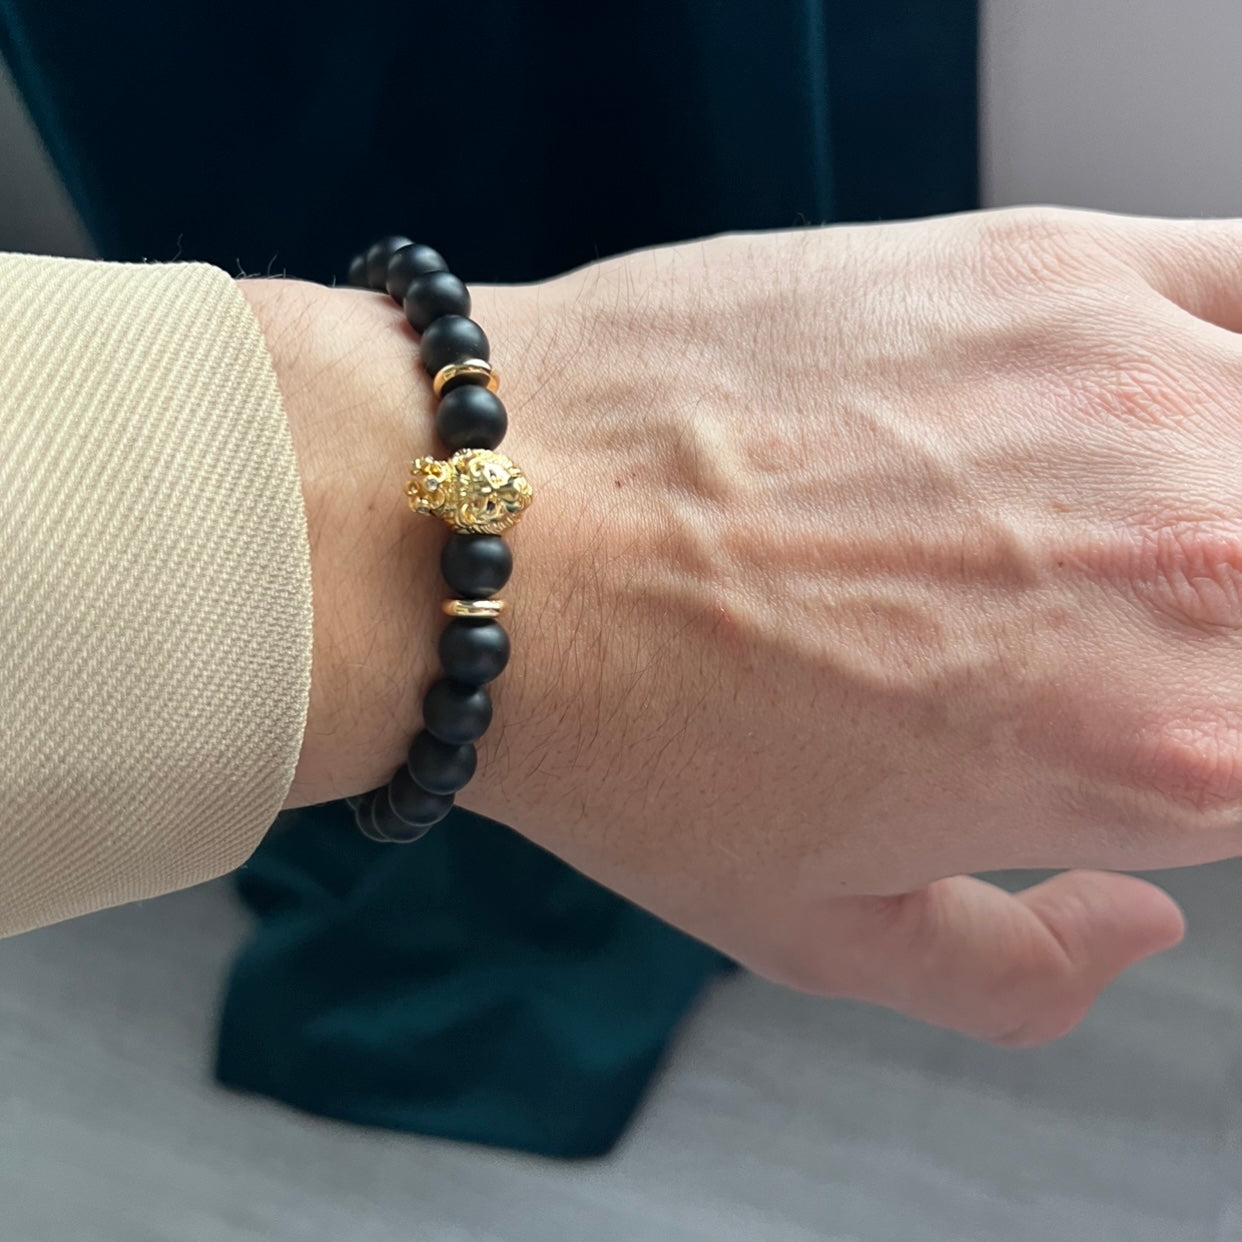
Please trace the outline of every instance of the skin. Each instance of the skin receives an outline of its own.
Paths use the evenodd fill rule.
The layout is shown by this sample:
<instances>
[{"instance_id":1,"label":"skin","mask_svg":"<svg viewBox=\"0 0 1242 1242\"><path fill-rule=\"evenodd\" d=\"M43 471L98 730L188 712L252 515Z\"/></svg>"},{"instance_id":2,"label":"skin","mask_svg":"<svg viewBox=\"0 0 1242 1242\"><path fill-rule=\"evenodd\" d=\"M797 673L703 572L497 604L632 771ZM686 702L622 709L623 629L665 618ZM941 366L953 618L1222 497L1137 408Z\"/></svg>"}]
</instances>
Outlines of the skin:
<instances>
[{"instance_id":1,"label":"skin","mask_svg":"<svg viewBox=\"0 0 1242 1242\"><path fill-rule=\"evenodd\" d=\"M1182 915L1160 889L1116 870L1190 865L1242 853L1242 342L1242 226L1030 209L889 225L727 236L612 259L536 286L475 289L475 314L492 339L513 428L503 447L532 477L537 501L511 539L518 569L508 590L515 659L495 688L496 720L462 804L511 824L582 870L771 978L817 993L866 999L1003 1045L1032 1045L1066 1033L1119 971L1181 939ZM401 314L382 296L274 280L244 283L271 347L303 473L315 587L315 665L310 716L290 807L357 793L388 780L419 726L419 694L434 675L442 528L408 513L401 490L407 461L435 450L431 393ZM1015 896L968 876L976 871L1036 867L1068 871Z\"/></svg>"}]
</instances>

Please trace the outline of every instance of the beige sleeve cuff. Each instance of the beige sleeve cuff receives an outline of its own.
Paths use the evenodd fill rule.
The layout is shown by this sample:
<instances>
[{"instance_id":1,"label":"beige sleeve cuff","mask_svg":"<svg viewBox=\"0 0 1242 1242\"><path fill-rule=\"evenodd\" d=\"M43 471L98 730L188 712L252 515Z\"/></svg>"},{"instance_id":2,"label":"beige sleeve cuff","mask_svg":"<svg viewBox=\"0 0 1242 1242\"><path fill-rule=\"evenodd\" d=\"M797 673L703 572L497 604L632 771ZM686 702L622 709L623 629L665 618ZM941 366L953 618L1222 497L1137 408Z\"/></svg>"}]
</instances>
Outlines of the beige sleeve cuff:
<instances>
[{"instance_id":1,"label":"beige sleeve cuff","mask_svg":"<svg viewBox=\"0 0 1242 1242\"><path fill-rule=\"evenodd\" d=\"M293 446L275 376L259 327L239 289L223 271L201 265L134 266L0 254L0 936L206 880L242 864L276 816L292 782L306 721L311 673L312 601L307 526Z\"/></svg>"}]
</instances>

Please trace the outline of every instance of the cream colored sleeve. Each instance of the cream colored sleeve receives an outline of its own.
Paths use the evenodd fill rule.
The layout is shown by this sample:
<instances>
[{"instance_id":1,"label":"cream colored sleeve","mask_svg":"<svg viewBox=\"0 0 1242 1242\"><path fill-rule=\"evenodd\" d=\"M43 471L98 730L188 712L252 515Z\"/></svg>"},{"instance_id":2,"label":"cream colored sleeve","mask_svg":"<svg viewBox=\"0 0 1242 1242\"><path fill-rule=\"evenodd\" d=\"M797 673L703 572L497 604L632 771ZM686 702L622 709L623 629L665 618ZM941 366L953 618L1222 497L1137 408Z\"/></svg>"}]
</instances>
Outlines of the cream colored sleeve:
<instances>
[{"instance_id":1,"label":"cream colored sleeve","mask_svg":"<svg viewBox=\"0 0 1242 1242\"><path fill-rule=\"evenodd\" d=\"M198 264L140 266L0 255L0 936L206 880L243 863L277 814L292 782L306 721L311 671L312 603L307 525L292 442L275 376L257 323L234 282L222 271Z\"/></svg>"}]
</instances>

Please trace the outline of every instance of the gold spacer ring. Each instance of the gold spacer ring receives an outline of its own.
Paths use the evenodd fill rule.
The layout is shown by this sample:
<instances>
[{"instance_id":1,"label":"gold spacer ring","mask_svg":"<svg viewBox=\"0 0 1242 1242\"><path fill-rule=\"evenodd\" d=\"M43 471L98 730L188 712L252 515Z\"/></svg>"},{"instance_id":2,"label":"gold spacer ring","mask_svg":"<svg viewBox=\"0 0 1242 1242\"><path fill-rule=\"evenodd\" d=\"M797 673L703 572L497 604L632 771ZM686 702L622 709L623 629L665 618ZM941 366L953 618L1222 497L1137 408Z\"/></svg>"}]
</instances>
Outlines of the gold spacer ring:
<instances>
[{"instance_id":1,"label":"gold spacer ring","mask_svg":"<svg viewBox=\"0 0 1242 1242\"><path fill-rule=\"evenodd\" d=\"M449 617L476 619L495 619L506 610L505 600L491 599L473 600L451 599L443 603L443 610Z\"/></svg>"},{"instance_id":2,"label":"gold spacer ring","mask_svg":"<svg viewBox=\"0 0 1242 1242\"><path fill-rule=\"evenodd\" d=\"M463 377L485 377L485 386L489 392L494 393L498 391L500 379L499 373L488 361L480 359L467 359L463 361L449 364L439 370L433 378L433 388L435 396L439 398L447 384L456 379Z\"/></svg>"}]
</instances>

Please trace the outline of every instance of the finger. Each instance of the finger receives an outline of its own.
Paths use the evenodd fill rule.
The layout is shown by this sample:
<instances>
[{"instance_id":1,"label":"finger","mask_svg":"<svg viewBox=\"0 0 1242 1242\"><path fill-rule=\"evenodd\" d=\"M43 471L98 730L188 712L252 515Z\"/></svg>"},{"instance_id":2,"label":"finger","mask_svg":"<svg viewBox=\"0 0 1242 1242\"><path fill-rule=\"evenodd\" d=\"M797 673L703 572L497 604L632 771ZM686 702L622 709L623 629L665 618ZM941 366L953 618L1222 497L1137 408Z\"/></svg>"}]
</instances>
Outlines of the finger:
<instances>
[{"instance_id":1,"label":"finger","mask_svg":"<svg viewBox=\"0 0 1242 1242\"><path fill-rule=\"evenodd\" d=\"M849 898L834 904L832 934L836 944L849 946L839 967L848 994L894 1008L911 1016L1008 1046L1030 1046L1061 1037L1082 1019L1099 993L1121 972L1140 960L1178 944L1184 932L1184 918L1173 900L1154 885L1130 876L1099 872L1066 872L1016 895L967 876L943 880L910 895L888 898Z\"/></svg>"}]
</instances>

